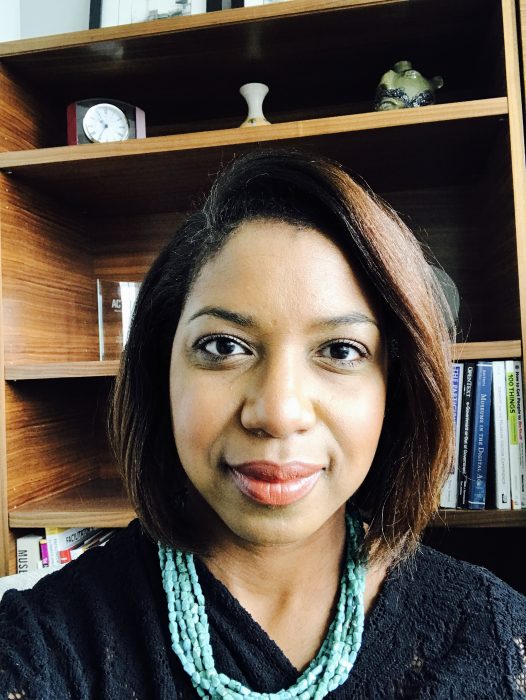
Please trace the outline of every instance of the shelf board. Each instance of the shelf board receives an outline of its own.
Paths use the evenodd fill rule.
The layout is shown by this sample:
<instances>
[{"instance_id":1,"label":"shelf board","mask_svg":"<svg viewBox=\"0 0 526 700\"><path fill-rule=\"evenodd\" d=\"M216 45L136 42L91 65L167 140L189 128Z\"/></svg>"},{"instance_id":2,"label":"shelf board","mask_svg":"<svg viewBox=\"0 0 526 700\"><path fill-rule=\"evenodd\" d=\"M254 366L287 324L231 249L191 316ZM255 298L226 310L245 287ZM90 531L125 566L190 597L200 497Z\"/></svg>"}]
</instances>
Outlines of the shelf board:
<instances>
[{"instance_id":1,"label":"shelf board","mask_svg":"<svg viewBox=\"0 0 526 700\"><path fill-rule=\"evenodd\" d=\"M5 380L20 380L43 379L98 377L106 377L115 376L118 371L119 363L118 359L113 361L86 361L64 362L36 363L6 363L5 368Z\"/></svg>"},{"instance_id":2,"label":"shelf board","mask_svg":"<svg viewBox=\"0 0 526 700\"><path fill-rule=\"evenodd\" d=\"M0 170L7 172L28 172L32 168L49 165L64 166L69 163L77 166L87 161L96 161L100 165L110 159L163 155L184 151L304 138L335 134L431 123L500 116L508 114L507 97L498 98L432 105L413 109L384 111L297 121L245 128L237 128L136 139L125 142L92 144L6 152L0 154Z\"/></svg>"},{"instance_id":3,"label":"shelf board","mask_svg":"<svg viewBox=\"0 0 526 700\"><path fill-rule=\"evenodd\" d=\"M105 377L116 376L119 368L119 360L101 361L45 363L5 363L5 379L9 381L72 378ZM509 359L522 357L521 340L513 341L499 341L458 344L453 345L453 356L456 361L479 359Z\"/></svg>"},{"instance_id":4,"label":"shelf board","mask_svg":"<svg viewBox=\"0 0 526 700\"><path fill-rule=\"evenodd\" d=\"M10 528L42 528L47 526L62 527L92 526L97 527L125 527L135 516L125 494L124 488L118 479L98 479L55 495L27 503L9 512L8 519Z\"/></svg>"},{"instance_id":5,"label":"shelf board","mask_svg":"<svg viewBox=\"0 0 526 700\"><path fill-rule=\"evenodd\" d=\"M32 53L36 51L49 51L88 46L102 42L120 42L132 40L154 40L167 35L199 29L206 29L225 25L251 23L258 20L277 19L300 15L307 13L325 12L361 6L399 4L400 0L333 0L294 0L294 2L286 2L256 6L249 8L237 8L216 12L169 18L154 22L143 22L61 34L0 43L0 57Z\"/></svg>"},{"instance_id":6,"label":"shelf board","mask_svg":"<svg viewBox=\"0 0 526 700\"><path fill-rule=\"evenodd\" d=\"M438 528L481 528L485 527L494 528L511 528L522 527L526 528L526 510L499 510L495 509L479 510L445 509L440 509L436 518L430 523L429 527Z\"/></svg>"},{"instance_id":7,"label":"shelf board","mask_svg":"<svg viewBox=\"0 0 526 700\"><path fill-rule=\"evenodd\" d=\"M47 526L66 527L86 526L105 527L125 527L135 516L126 498L122 484L119 480L109 480L99 479L47 498L25 504L9 512L9 527L14 528L42 528ZM480 511L441 509L429 527L481 528L486 527L497 528L526 527L526 510L484 510Z\"/></svg>"},{"instance_id":8,"label":"shelf board","mask_svg":"<svg viewBox=\"0 0 526 700\"><path fill-rule=\"evenodd\" d=\"M213 174L234 157L262 145L300 149L316 152L339 161L356 172L377 192L391 191L395 184L400 189L440 186L476 179L485 168L488 146L507 125L507 98L501 97L488 99L426 106L420 108L329 117L251 127L152 137L111 144L90 144L0 153L0 170L37 187L65 203L97 216L108 214L131 214L173 211L185 211L195 206L196 197L209 190ZM383 158L371 158L371 153L383 153Z\"/></svg>"},{"instance_id":9,"label":"shelf board","mask_svg":"<svg viewBox=\"0 0 526 700\"><path fill-rule=\"evenodd\" d=\"M356 105L371 102L377 82L402 47L411 46L418 55L419 64L438 67L435 56L440 56L440 71L447 77L442 99L448 101L496 96L498 88L491 80L495 59L480 39L490 30L497 39L501 30L495 23L495 7L500 0L442 0L438 2L409 2L405 0L295 0L283 2L35 38L0 44L0 61L18 77L56 101L55 125L63 123L65 105L83 96L112 95L139 105L145 110L151 135L171 134L173 124L193 124L208 114L214 119L227 119L232 126L243 104L238 92L239 86L254 79L271 86L266 104L271 114L282 109L287 113L312 108L317 110L333 103L355 105L337 114L362 111ZM49 145L59 145L61 128L52 135L46 130ZM465 81L465 72L474 64L479 68ZM220 79L210 70L220 62ZM446 39L448 51L443 50Z\"/></svg>"},{"instance_id":10,"label":"shelf board","mask_svg":"<svg viewBox=\"0 0 526 700\"><path fill-rule=\"evenodd\" d=\"M65 527L85 526L108 527L125 527L135 516L128 502L121 481L116 479L98 479L52 496L27 503L9 512L9 527L14 528L40 528L48 526ZM429 527L499 527L526 527L526 510L485 510L479 511L442 509Z\"/></svg>"},{"instance_id":11,"label":"shelf board","mask_svg":"<svg viewBox=\"0 0 526 700\"><path fill-rule=\"evenodd\" d=\"M459 361L483 359L517 359L522 357L522 345L520 340L512 340L508 341L474 342L462 343L453 345L453 356L455 361Z\"/></svg>"}]
</instances>

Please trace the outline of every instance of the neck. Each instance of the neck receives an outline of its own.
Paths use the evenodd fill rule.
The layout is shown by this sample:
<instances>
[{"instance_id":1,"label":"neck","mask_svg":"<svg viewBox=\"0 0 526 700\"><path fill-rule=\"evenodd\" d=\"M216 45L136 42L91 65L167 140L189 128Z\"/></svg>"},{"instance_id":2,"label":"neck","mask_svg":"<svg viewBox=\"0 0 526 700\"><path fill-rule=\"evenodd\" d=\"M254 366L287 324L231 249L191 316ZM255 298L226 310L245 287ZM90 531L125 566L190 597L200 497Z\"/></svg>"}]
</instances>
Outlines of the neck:
<instances>
[{"instance_id":1,"label":"neck","mask_svg":"<svg viewBox=\"0 0 526 700\"><path fill-rule=\"evenodd\" d=\"M272 546L253 545L230 539L221 542L213 548L213 552L202 558L207 566L274 641L297 669L303 669L315 656L326 634L337 603L345 543L345 515L342 507L320 530L301 542Z\"/></svg>"},{"instance_id":2,"label":"neck","mask_svg":"<svg viewBox=\"0 0 526 700\"><path fill-rule=\"evenodd\" d=\"M311 588L317 589L324 580L330 579L337 588L341 575L341 567L345 542L345 527L344 510L340 509L318 532L299 542L276 545L260 545L240 541L234 538L222 539L214 545L213 551L202 557L204 561L213 574L222 581L236 597L243 596L245 591L255 595L273 598L289 597ZM324 576L319 576L321 570Z\"/></svg>"}]
</instances>

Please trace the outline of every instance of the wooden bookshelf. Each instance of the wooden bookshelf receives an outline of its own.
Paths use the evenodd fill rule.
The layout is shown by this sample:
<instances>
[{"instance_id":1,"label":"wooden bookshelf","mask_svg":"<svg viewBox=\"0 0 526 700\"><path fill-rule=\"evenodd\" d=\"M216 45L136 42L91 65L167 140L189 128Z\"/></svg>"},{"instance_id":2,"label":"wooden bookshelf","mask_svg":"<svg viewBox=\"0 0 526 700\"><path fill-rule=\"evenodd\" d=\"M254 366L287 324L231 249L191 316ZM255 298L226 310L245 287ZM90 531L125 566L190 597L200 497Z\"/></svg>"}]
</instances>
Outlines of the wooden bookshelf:
<instances>
[{"instance_id":1,"label":"wooden bookshelf","mask_svg":"<svg viewBox=\"0 0 526 700\"><path fill-rule=\"evenodd\" d=\"M48 497L31 501L9 512L9 524L11 528L43 528L47 526L58 527L78 527L91 526L103 528L125 527L135 516L129 504L120 480L113 479L95 479L79 486L71 488Z\"/></svg>"},{"instance_id":2,"label":"wooden bookshelf","mask_svg":"<svg viewBox=\"0 0 526 700\"><path fill-rule=\"evenodd\" d=\"M518 47L513 0L294 0L282 3L0 44L0 215L2 324L0 362L5 377L0 388L0 573L13 570L13 528L56 526L124 526L132 518L104 437L106 404L118 361L99 362L95 279L140 280L183 216L208 188L215 172L233 157L262 144L303 148L339 160L385 198L412 227L432 257L456 281L461 297L459 342L452 350L457 360L521 357L526 317L526 193ZM138 104L146 112L148 138L116 144L65 145L65 108L71 101L100 94ZM409 58L425 75L443 74L445 83L434 106L375 114L372 103L378 78L398 59ZM451 511L444 515L450 529L491 527L500 532L526 525L522 513ZM271 86L264 108L271 125L239 130L246 111L238 87L255 79ZM508 556L503 533L502 557Z\"/></svg>"},{"instance_id":3,"label":"wooden bookshelf","mask_svg":"<svg viewBox=\"0 0 526 700\"><path fill-rule=\"evenodd\" d=\"M507 341L471 342L456 344L453 347L453 358L457 361L484 359L492 360L522 358L522 344L520 340L511 340Z\"/></svg>"},{"instance_id":4,"label":"wooden bookshelf","mask_svg":"<svg viewBox=\"0 0 526 700\"><path fill-rule=\"evenodd\" d=\"M110 361L85 361L35 363L7 363L4 371L6 381L93 377L111 377L116 376L119 366L119 360ZM508 341L481 342L454 344L453 349L453 355L455 360L459 361L477 359L491 359L522 358L521 340Z\"/></svg>"},{"instance_id":5,"label":"wooden bookshelf","mask_svg":"<svg viewBox=\"0 0 526 700\"><path fill-rule=\"evenodd\" d=\"M70 378L95 377L111 377L116 375L118 370L119 361L74 361L57 363L50 362L46 363L23 363L8 363L5 367L5 379L9 381L43 379Z\"/></svg>"},{"instance_id":6,"label":"wooden bookshelf","mask_svg":"<svg viewBox=\"0 0 526 700\"><path fill-rule=\"evenodd\" d=\"M526 527L526 510L502 510L490 509L474 511L473 510L451 509L441 509L430 525L430 527L439 528L485 528L489 527L494 528L522 528Z\"/></svg>"}]
</instances>

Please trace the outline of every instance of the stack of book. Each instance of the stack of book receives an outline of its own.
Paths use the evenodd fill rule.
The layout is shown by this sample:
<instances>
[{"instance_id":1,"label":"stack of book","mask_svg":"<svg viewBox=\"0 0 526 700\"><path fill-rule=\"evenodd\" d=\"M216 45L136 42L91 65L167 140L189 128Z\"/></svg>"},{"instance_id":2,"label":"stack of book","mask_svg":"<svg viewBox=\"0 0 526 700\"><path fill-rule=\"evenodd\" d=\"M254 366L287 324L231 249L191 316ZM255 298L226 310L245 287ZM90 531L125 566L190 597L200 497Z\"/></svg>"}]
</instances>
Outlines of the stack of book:
<instances>
[{"instance_id":1,"label":"stack of book","mask_svg":"<svg viewBox=\"0 0 526 700\"><path fill-rule=\"evenodd\" d=\"M45 528L44 532L28 534L16 539L17 555L17 573L27 572L47 567L55 568L65 564L77 558L88 549L97 546L104 546L116 531L112 529L101 529L87 527L83 528Z\"/></svg>"},{"instance_id":2,"label":"stack of book","mask_svg":"<svg viewBox=\"0 0 526 700\"><path fill-rule=\"evenodd\" d=\"M455 429L455 459L442 491L440 505L445 508L482 509L486 508L509 509L526 508L526 455L524 431L524 411L522 375L522 362L516 360L508 360L460 362L453 364L452 383Z\"/></svg>"}]
</instances>

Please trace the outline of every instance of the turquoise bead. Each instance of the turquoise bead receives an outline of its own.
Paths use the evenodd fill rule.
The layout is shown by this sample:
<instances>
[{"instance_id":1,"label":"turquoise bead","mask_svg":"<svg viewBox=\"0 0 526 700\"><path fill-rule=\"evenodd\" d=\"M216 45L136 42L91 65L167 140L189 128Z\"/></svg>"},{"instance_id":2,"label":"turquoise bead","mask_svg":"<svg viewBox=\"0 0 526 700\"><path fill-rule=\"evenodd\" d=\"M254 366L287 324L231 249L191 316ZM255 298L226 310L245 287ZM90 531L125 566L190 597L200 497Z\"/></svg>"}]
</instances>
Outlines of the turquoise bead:
<instances>
[{"instance_id":1,"label":"turquoise bead","mask_svg":"<svg viewBox=\"0 0 526 700\"><path fill-rule=\"evenodd\" d=\"M169 614L169 628L172 639L172 649L179 658L200 697L215 700L222 698L234 700L322 700L330 692L345 682L351 670L361 643L364 622L363 593L365 586L365 562L354 559L363 537L363 529L360 521L347 516L346 566L340 586L339 600L335 617L317 655L293 686L276 693L258 693L247 688L237 681L216 672L204 599L195 567L193 555L176 550L169 550L159 543L159 556L163 585L166 594Z\"/></svg>"}]
</instances>

